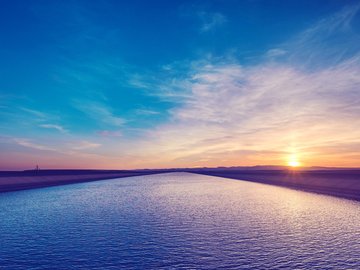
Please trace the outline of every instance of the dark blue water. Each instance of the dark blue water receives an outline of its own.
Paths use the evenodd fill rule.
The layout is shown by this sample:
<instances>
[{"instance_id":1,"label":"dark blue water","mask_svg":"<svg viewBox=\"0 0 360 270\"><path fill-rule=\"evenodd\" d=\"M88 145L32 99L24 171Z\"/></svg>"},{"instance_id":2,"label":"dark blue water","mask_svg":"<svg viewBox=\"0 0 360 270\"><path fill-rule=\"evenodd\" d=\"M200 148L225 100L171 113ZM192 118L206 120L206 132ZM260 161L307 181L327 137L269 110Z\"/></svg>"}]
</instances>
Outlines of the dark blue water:
<instances>
[{"instance_id":1,"label":"dark blue water","mask_svg":"<svg viewBox=\"0 0 360 270\"><path fill-rule=\"evenodd\" d=\"M328 196L313 194L274 186L186 173L170 173L156 175L110 180L0 194L0 269L193 269L360 269L360 203Z\"/></svg>"}]
</instances>

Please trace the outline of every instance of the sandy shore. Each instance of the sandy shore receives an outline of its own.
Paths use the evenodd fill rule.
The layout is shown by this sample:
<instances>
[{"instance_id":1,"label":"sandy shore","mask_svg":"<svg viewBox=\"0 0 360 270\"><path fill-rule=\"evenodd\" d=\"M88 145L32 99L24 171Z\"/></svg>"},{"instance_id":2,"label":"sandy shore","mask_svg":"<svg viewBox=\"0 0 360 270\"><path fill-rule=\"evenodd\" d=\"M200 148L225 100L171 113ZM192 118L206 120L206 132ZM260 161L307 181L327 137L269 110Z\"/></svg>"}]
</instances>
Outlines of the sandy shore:
<instances>
[{"instance_id":1,"label":"sandy shore","mask_svg":"<svg viewBox=\"0 0 360 270\"><path fill-rule=\"evenodd\" d=\"M330 195L356 200L360 200L360 169L332 170L299 171L283 170L255 170L251 171L247 170L208 170L203 169L199 170L192 170L192 172L202 174L222 177L256 182L281 186Z\"/></svg>"}]
</instances>

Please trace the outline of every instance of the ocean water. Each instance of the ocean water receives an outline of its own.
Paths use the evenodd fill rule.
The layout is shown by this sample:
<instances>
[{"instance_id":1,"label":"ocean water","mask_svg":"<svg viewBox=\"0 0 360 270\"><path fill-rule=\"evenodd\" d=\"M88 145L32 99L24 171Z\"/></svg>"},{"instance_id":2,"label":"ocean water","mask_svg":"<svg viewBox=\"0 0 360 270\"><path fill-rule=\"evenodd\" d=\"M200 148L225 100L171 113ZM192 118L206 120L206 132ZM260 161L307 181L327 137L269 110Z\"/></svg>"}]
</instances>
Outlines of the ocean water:
<instances>
[{"instance_id":1,"label":"ocean water","mask_svg":"<svg viewBox=\"0 0 360 270\"><path fill-rule=\"evenodd\" d=\"M360 269L360 206L359 202L268 185L186 173L170 173L109 180L6 193L0 193L0 269L12 270L21 269Z\"/></svg>"}]
</instances>

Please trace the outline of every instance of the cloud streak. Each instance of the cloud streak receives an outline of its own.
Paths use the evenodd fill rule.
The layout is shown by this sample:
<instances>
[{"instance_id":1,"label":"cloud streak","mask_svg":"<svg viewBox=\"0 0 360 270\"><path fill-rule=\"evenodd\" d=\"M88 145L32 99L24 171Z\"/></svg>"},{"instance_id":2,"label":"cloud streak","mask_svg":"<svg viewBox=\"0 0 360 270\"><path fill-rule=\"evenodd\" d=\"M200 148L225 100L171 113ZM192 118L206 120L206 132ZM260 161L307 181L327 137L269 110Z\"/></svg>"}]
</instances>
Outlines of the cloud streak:
<instances>
[{"instance_id":1,"label":"cloud streak","mask_svg":"<svg viewBox=\"0 0 360 270\"><path fill-rule=\"evenodd\" d=\"M51 147L36 143L33 142L29 139L23 138L14 138L13 141L17 144L21 146L38 150L47 151L55 151L57 150Z\"/></svg>"},{"instance_id":2,"label":"cloud streak","mask_svg":"<svg viewBox=\"0 0 360 270\"><path fill-rule=\"evenodd\" d=\"M320 20L310 27L306 29L284 44L282 49L290 50L291 54L287 60L291 63L295 63L300 66L307 68L323 68L327 66L336 65L347 59L348 59L359 53L360 49L360 36L357 30L353 26L353 21L358 15L360 8L360 4L346 6L341 10L334 14Z\"/></svg>"},{"instance_id":3,"label":"cloud streak","mask_svg":"<svg viewBox=\"0 0 360 270\"><path fill-rule=\"evenodd\" d=\"M65 128L59 125L53 124L42 124L38 126L46 129L54 129L62 133L64 133L68 132Z\"/></svg>"},{"instance_id":4,"label":"cloud streak","mask_svg":"<svg viewBox=\"0 0 360 270\"><path fill-rule=\"evenodd\" d=\"M97 148L101 146L101 144L88 141L84 140L82 141L76 142L76 144L74 144L71 148L75 150L81 150L92 149Z\"/></svg>"},{"instance_id":5,"label":"cloud streak","mask_svg":"<svg viewBox=\"0 0 360 270\"><path fill-rule=\"evenodd\" d=\"M126 121L122 118L118 116L117 116L113 113L111 108L105 104L99 102L87 101L75 101L73 104L75 108L82 112L89 117L97 122L112 126L116 126L119 127L124 125Z\"/></svg>"},{"instance_id":6,"label":"cloud streak","mask_svg":"<svg viewBox=\"0 0 360 270\"><path fill-rule=\"evenodd\" d=\"M198 12L198 16L201 22L201 26L200 31L204 33L207 32L212 31L218 28L223 25L227 22L227 18L222 14L220 13L211 13L202 11L204 12Z\"/></svg>"}]
</instances>

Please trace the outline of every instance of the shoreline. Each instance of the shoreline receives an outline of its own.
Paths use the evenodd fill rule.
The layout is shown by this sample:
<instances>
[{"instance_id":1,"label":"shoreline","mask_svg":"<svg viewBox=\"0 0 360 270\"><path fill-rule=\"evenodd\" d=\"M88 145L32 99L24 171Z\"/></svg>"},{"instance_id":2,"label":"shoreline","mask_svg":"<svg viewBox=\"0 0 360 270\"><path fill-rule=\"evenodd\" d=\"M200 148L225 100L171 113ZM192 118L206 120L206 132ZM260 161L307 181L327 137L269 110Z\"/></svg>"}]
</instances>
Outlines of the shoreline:
<instances>
[{"instance_id":1,"label":"shoreline","mask_svg":"<svg viewBox=\"0 0 360 270\"><path fill-rule=\"evenodd\" d=\"M153 174L159 172L148 171L150 172L142 171L109 171L75 170L48 170L39 172L33 171L11 172L0 172L0 192L8 192L39 188L72 184L85 182L98 181L119 178L138 176Z\"/></svg>"},{"instance_id":2,"label":"shoreline","mask_svg":"<svg viewBox=\"0 0 360 270\"><path fill-rule=\"evenodd\" d=\"M329 195L354 200L360 201L360 169L332 170L309 170L305 171L285 170L253 170L231 169L216 168L210 169L203 168L199 169L189 169L169 169L147 170L85 170L53 170L8 172L0 171L0 192L7 192L30 189L72 184L86 182L128 177L165 173L174 172L186 172L238 180L248 181L290 188L310 192Z\"/></svg>"},{"instance_id":3,"label":"shoreline","mask_svg":"<svg viewBox=\"0 0 360 270\"><path fill-rule=\"evenodd\" d=\"M304 171L276 170L256 170L252 171L246 170L193 170L192 172L194 173L237 180L247 181L278 186L299 190L315 193L334 196L347 199L360 201L360 170L355 169L353 170L334 170Z\"/></svg>"}]
</instances>

